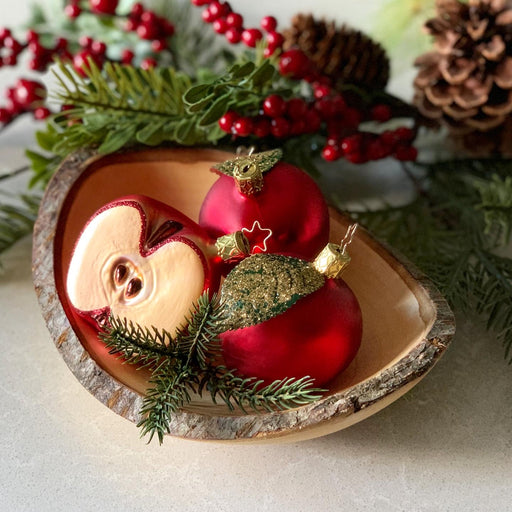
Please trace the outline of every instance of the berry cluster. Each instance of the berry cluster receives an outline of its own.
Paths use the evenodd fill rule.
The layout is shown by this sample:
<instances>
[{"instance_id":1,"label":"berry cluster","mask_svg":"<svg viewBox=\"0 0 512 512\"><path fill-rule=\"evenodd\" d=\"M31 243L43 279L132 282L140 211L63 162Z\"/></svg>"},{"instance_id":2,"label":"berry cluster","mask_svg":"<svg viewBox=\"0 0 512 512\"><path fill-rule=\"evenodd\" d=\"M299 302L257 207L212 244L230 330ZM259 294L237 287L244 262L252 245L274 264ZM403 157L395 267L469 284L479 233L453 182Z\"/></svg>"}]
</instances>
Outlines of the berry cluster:
<instances>
[{"instance_id":1,"label":"berry cluster","mask_svg":"<svg viewBox=\"0 0 512 512\"><path fill-rule=\"evenodd\" d=\"M88 0L88 7L90 12L100 15L115 15L118 4L118 0ZM80 0L71 0L66 6L64 10L65 13L69 18L74 19L78 17L82 14L83 10Z\"/></svg>"},{"instance_id":2,"label":"berry cluster","mask_svg":"<svg viewBox=\"0 0 512 512\"><path fill-rule=\"evenodd\" d=\"M259 113L253 117L239 116L235 111L228 111L219 121L220 128L227 133L231 133L236 136L245 137L253 135L259 138L270 136L281 138L316 132L321 128L321 118L312 105L309 105L303 98L293 98L287 101L277 94L273 94L264 99Z\"/></svg>"},{"instance_id":3,"label":"berry cluster","mask_svg":"<svg viewBox=\"0 0 512 512\"><path fill-rule=\"evenodd\" d=\"M344 97L332 89L327 78L318 74L312 62L301 49L295 48L282 52L284 37L277 29L277 20L271 16L265 16L260 23L261 28L245 28L243 17L238 13L234 12L228 2L217 0L191 0L192 5L205 7L201 15L205 22L211 24L216 32L224 35L228 42L235 44L242 42L249 47L255 47L263 38L263 32L266 33L264 56L269 57L280 50L278 65L280 74L295 80L304 80L312 85L314 100L308 103L302 98L293 98L286 101L280 96L274 94L267 97L256 115L245 116L233 111L228 111L219 121L220 128L227 133L240 137L254 136L260 138L271 136L280 138L318 132L323 127L327 133L327 142L321 154L326 160L331 161L344 157L349 161L358 163L392 156L401 160L415 160L417 151L411 146L415 133L405 127L391 132L385 132L382 136L358 131L362 122L370 120L382 123L390 120L393 114L391 108L384 104L373 105L370 109L358 109L348 105Z\"/></svg>"},{"instance_id":4,"label":"berry cluster","mask_svg":"<svg viewBox=\"0 0 512 512\"><path fill-rule=\"evenodd\" d=\"M232 110L219 119L219 127L224 131L238 137L254 136L260 138L270 136L281 138L319 132L322 128L327 134L326 144L322 151L323 158L328 161L338 160L343 157L352 163L363 163L369 160L377 160L392 156L400 160L414 160L417 155L416 149L411 145L416 135L410 128L401 127L393 131L386 131L379 135L359 130L363 121L387 122L392 118L392 109L386 104L376 104L368 112L348 106L346 100L341 94L333 92L328 86L314 84L314 100L309 102L299 97L286 100L279 95L272 94L265 98L257 114L252 116L243 116Z\"/></svg>"},{"instance_id":5,"label":"berry cluster","mask_svg":"<svg viewBox=\"0 0 512 512\"><path fill-rule=\"evenodd\" d=\"M14 87L8 88L6 92L7 103L6 107L0 107L0 121L4 126L8 124L21 114L27 112L32 112L35 119L44 119L50 115L49 109L44 106L46 95L46 88L41 82L25 79L19 79Z\"/></svg>"},{"instance_id":6,"label":"berry cluster","mask_svg":"<svg viewBox=\"0 0 512 512\"><path fill-rule=\"evenodd\" d=\"M151 45L153 50L158 53L168 47L167 39L173 36L175 29L174 25L166 19L157 15L155 12L145 9L141 3L136 3L133 6L125 25L125 30L132 32L136 32L140 39L145 40L152 41Z\"/></svg>"}]
</instances>

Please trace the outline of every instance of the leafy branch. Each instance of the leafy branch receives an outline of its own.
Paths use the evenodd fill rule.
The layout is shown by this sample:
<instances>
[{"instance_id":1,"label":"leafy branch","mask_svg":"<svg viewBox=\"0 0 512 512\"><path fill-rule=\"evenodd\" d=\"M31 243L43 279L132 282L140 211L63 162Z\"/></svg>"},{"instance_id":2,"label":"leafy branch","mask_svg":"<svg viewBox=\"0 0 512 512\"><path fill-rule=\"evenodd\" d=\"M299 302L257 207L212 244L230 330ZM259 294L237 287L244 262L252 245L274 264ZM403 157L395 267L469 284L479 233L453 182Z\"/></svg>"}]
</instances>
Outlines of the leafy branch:
<instances>
[{"instance_id":1,"label":"leafy branch","mask_svg":"<svg viewBox=\"0 0 512 512\"><path fill-rule=\"evenodd\" d=\"M512 170L512 162L501 160L464 160L427 165L427 183L426 194L418 196L412 203L399 207L391 207L387 205L377 211L353 212L354 216L376 234L401 251L431 278L454 307L466 313L474 308L486 321L488 329L492 330L504 346L505 358L512 364L512 260L499 255L498 250L508 243L512 227L512 181L510 177Z\"/></svg>"},{"instance_id":2,"label":"leafy branch","mask_svg":"<svg viewBox=\"0 0 512 512\"><path fill-rule=\"evenodd\" d=\"M309 403L319 398L324 390L313 387L313 379L306 377L299 379L290 378L278 380L264 387L262 380L237 376L236 371L217 364L222 354L219 334L223 331L224 307L217 295L210 299L206 291L199 299L190 314L186 328L179 329L173 338L168 332L142 327L125 319L111 318L100 337L109 349L109 353L122 357L126 363L151 368L150 386L143 401L141 412L142 418L138 425L141 429L141 436L149 435L149 443L156 433L160 443L169 432L173 414L191 402L193 393L201 395L207 390L215 403L218 397L232 410L237 407L246 412L248 408L258 412L288 409Z\"/></svg>"}]
</instances>

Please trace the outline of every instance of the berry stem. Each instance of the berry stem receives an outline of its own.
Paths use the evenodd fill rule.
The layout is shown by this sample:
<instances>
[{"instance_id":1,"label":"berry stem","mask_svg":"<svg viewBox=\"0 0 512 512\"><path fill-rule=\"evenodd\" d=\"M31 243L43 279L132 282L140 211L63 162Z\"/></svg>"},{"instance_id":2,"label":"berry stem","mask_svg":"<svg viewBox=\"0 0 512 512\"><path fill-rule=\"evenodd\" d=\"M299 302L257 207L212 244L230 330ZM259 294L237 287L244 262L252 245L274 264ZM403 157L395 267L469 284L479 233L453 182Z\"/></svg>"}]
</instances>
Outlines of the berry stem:
<instances>
[{"instance_id":1,"label":"berry stem","mask_svg":"<svg viewBox=\"0 0 512 512\"><path fill-rule=\"evenodd\" d=\"M0 175L0 181L4 181L15 177L31 170L30 166L27 165L13 170L4 174Z\"/></svg>"}]
</instances>

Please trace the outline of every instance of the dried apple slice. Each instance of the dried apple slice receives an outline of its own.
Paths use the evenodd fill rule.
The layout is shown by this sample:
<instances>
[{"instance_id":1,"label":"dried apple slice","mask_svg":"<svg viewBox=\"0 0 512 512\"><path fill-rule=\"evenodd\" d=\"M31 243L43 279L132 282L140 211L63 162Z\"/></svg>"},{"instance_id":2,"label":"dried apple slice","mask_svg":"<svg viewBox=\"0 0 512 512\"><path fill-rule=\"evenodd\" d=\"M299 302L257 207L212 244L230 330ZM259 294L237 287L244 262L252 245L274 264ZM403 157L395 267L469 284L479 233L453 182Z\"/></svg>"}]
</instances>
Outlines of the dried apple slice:
<instances>
[{"instance_id":1,"label":"dried apple slice","mask_svg":"<svg viewBox=\"0 0 512 512\"><path fill-rule=\"evenodd\" d=\"M67 293L72 305L81 315L101 325L109 313L145 326L156 326L173 334L183 323L193 304L205 289L216 290L219 281L214 262L215 253L213 242L202 228L179 211L156 200L143 196L127 196L107 204L93 215L84 228L75 246L67 277Z\"/></svg>"}]
</instances>

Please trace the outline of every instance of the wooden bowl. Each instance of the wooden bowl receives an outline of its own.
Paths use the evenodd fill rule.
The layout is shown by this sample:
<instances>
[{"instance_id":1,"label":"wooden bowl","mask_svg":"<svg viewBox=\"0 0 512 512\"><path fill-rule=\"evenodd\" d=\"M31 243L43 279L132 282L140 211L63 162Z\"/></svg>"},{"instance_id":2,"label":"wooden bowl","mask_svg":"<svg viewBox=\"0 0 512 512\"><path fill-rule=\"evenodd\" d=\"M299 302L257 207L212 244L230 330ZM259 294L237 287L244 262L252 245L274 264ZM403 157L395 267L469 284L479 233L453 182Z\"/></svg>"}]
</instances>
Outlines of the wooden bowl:
<instances>
[{"instance_id":1,"label":"wooden bowl","mask_svg":"<svg viewBox=\"0 0 512 512\"><path fill-rule=\"evenodd\" d=\"M454 333L454 318L447 304L428 280L402 258L383 246L363 230L359 230L351 246L352 262L343 276L356 295L362 308L364 329L361 349L352 364L330 384L330 392L314 403L288 411L245 415L204 399L195 400L184 410L174 415L170 427L172 435L189 439L242 441L293 440L312 438L337 431L368 417L400 397L423 377L444 352ZM100 156L90 149L84 149L67 158L47 188L34 231L33 278L44 318L59 351L69 367L84 387L112 410L133 422L137 422L148 375L110 356L92 330L74 315L66 295L64 284L73 246L87 219L102 205L124 194L145 194L172 205L196 220L203 197L217 177L209 171L211 164L231 158L231 154L205 149L152 149ZM339 242L350 220L331 209L331 240Z\"/></svg>"}]
</instances>

